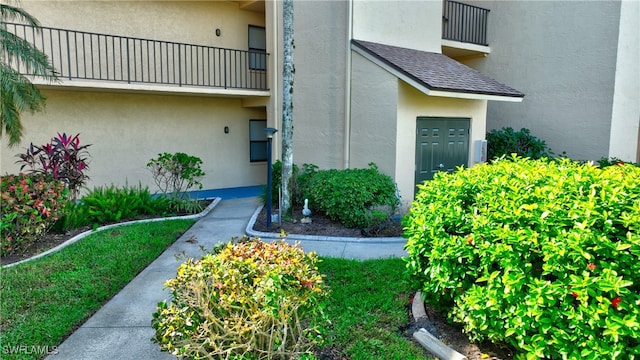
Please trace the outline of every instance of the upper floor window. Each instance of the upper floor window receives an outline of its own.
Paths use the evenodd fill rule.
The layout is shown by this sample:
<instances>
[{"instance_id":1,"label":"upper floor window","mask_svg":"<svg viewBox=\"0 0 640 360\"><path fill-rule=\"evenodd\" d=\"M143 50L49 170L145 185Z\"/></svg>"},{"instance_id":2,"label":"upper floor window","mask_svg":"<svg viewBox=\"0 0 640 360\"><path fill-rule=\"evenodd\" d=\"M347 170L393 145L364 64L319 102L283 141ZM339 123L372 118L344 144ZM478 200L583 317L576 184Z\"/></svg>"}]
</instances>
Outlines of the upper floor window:
<instances>
[{"instance_id":1,"label":"upper floor window","mask_svg":"<svg viewBox=\"0 0 640 360\"><path fill-rule=\"evenodd\" d=\"M266 70L266 35L265 28L251 25L249 25L248 34L249 62L249 68L252 70Z\"/></svg>"}]
</instances>

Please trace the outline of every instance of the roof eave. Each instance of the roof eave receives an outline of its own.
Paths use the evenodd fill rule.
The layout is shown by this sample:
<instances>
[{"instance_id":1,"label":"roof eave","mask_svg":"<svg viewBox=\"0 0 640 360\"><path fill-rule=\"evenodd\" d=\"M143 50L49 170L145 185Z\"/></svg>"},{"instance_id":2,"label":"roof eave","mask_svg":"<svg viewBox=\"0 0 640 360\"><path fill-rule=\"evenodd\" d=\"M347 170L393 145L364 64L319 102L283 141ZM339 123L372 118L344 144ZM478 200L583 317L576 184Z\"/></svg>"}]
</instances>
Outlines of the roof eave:
<instances>
[{"instance_id":1,"label":"roof eave","mask_svg":"<svg viewBox=\"0 0 640 360\"><path fill-rule=\"evenodd\" d=\"M414 78L399 70L382 59L378 56L361 47L353 43L351 45L351 49L374 63L398 78L402 80L423 93L429 96L455 98L477 100L485 100L509 102L522 102L524 96L509 96L497 94L490 94L475 92L463 92L429 88L425 83Z\"/></svg>"}]
</instances>

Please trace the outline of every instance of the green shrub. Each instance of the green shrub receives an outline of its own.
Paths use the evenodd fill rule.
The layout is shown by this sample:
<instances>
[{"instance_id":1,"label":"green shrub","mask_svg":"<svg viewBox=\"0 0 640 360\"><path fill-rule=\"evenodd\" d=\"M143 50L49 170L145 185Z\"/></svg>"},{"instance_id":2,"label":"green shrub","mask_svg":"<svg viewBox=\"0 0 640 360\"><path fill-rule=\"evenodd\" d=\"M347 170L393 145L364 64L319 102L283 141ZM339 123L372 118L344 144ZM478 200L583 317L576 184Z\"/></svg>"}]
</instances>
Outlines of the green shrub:
<instances>
[{"instance_id":1,"label":"green shrub","mask_svg":"<svg viewBox=\"0 0 640 360\"><path fill-rule=\"evenodd\" d=\"M279 159L272 164L272 184L271 188L272 194L272 206L279 207L278 198L279 193L282 183L282 163ZM267 187L265 184L263 191L261 195L262 200L266 205L267 193ZM294 176L291 181L299 171L297 165L293 163L293 172Z\"/></svg>"},{"instance_id":2,"label":"green shrub","mask_svg":"<svg viewBox=\"0 0 640 360\"><path fill-rule=\"evenodd\" d=\"M292 203L292 206L294 206L303 204L309 185L310 180L314 173L318 170L318 166L304 163L301 169L295 163L293 166L292 176L289 184ZM278 207L278 196L282 181L282 164L280 160L278 160L272 164L272 205ZM266 185L262 195L262 199L266 204Z\"/></svg>"},{"instance_id":3,"label":"green shrub","mask_svg":"<svg viewBox=\"0 0 640 360\"><path fill-rule=\"evenodd\" d=\"M601 168L608 167L608 166L621 165L628 164L636 166L640 166L640 164L631 162L626 162L620 159L615 157L609 158L603 157L596 162Z\"/></svg>"},{"instance_id":4,"label":"green shrub","mask_svg":"<svg viewBox=\"0 0 640 360\"><path fill-rule=\"evenodd\" d=\"M316 267L318 259L314 253L305 254L300 247L287 244L283 241L267 243L255 239L245 240L235 244L230 243L215 254L208 254L200 260L189 259L178 268L177 277L166 282L166 286L171 289L173 297L171 303L161 302L153 316L152 326L156 331L153 340L159 343L162 349L175 355L193 359L215 358L234 359L250 359L295 358L309 352L318 343L326 321L323 310L326 291L322 278Z\"/></svg>"},{"instance_id":5,"label":"green shrub","mask_svg":"<svg viewBox=\"0 0 640 360\"><path fill-rule=\"evenodd\" d=\"M390 229L394 223L393 217L397 209L397 206L381 205L375 205L366 211L365 217L366 225L362 230L362 234L366 236L380 236Z\"/></svg>"},{"instance_id":6,"label":"green shrub","mask_svg":"<svg viewBox=\"0 0 640 360\"><path fill-rule=\"evenodd\" d=\"M92 221L88 207L83 205L80 201L68 201L62 211L62 215L56 223L52 226L51 231L55 233L63 233L70 230L77 229L92 223Z\"/></svg>"},{"instance_id":7,"label":"green shrub","mask_svg":"<svg viewBox=\"0 0 640 360\"><path fill-rule=\"evenodd\" d=\"M310 207L316 211L325 213L330 219L338 221L348 227L361 228L369 226L371 219L367 216L370 209L378 205L386 205L391 207L395 210L399 204L397 188L392 178L379 172L376 164L370 163L368 168L364 169L326 170L316 171L309 181L308 197L310 202Z\"/></svg>"},{"instance_id":8,"label":"green shrub","mask_svg":"<svg viewBox=\"0 0 640 360\"><path fill-rule=\"evenodd\" d=\"M0 177L1 200L0 204L1 214L0 231L2 235L2 241L0 247L0 254L3 256L26 248L38 241L59 218L67 200L68 191L62 182L45 175L12 175Z\"/></svg>"},{"instance_id":9,"label":"green shrub","mask_svg":"<svg viewBox=\"0 0 640 360\"><path fill-rule=\"evenodd\" d=\"M154 181L158 187L165 196L171 196L175 198L184 198L186 191L194 187L202 188L201 180L205 175L204 171L201 169L202 161L199 157L189 155L184 153L179 152L174 154L165 153L159 154L157 158L150 160L147 164L148 169L151 171Z\"/></svg>"},{"instance_id":10,"label":"green shrub","mask_svg":"<svg viewBox=\"0 0 640 360\"><path fill-rule=\"evenodd\" d=\"M439 173L433 181L421 185L412 208L404 220L408 242L407 268L433 305L449 312L449 318L463 324L470 337L508 343L518 349L517 358L579 359L630 358L640 353L640 168L627 165L600 168L563 159L556 161L513 158L478 166L451 174Z\"/></svg>"},{"instance_id":11,"label":"green shrub","mask_svg":"<svg viewBox=\"0 0 640 360\"><path fill-rule=\"evenodd\" d=\"M487 141L487 157L491 160L504 156L508 157L514 153L522 157L528 157L533 159L537 159L545 157L548 158L553 157L553 152L547 146L545 141L539 139L531 134L529 129L523 128L516 133L511 127L506 127L499 130L494 129L487 133L486 137Z\"/></svg>"},{"instance_id":12,"label":"green shrub","mask_svg":"<svg viewBox=\"0 0 640 360\"><path fill-rule=\"evenodd\" d=\"M168 215L179 201L160 196L153 196L147 188L140 185L136 187L117 187L112 185L107 187L96 187L88 193L78 202L67 206L65 215L58 227L63 230L76 228L87 225L98 226L128 220L133 220L148 216Z\"/></svg>"}]
</instances>

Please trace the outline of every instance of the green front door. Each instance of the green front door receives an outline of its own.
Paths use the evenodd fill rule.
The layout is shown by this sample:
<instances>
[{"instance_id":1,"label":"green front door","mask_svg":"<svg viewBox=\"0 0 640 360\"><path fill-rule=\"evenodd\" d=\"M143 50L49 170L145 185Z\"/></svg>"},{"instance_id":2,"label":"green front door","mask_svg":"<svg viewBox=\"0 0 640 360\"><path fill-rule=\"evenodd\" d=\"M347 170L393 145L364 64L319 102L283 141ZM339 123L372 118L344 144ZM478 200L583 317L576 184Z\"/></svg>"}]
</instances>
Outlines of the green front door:
<instances>
[{"instance_id":1,"label":"green front door","mask_svg":"<svg viewBox=\"0 0 640 360\"><path fill-rule=\"evenodd\" d=\"M447 118L417 117L416 146L416 161L415 184L420 184L426 180L431 180L438 171L445 171L452 172L459 166L467 166L468 162L469 142L469 133L470 119L460 118Z\"/></svg>"}]
</instances>

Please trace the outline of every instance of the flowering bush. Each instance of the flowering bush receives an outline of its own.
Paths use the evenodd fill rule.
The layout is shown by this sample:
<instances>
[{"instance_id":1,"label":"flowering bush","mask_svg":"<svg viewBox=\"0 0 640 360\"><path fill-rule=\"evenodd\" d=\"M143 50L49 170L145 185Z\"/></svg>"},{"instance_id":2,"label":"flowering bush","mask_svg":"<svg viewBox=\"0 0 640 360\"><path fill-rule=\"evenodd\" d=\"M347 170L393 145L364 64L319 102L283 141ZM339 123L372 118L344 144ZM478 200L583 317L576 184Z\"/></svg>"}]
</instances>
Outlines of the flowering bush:
<instances>
[{"instance_id":1,"label":"flowering bush","mask_svg":"<svg viewBox=\"0 0 640 360\"><path fill-rule=\"evenodd\" d=\"M87 182L89 178L85 171L88 170L88 151L86 150L90 145L80 145L79 133L73 136L58 133L56 137L52 138L50 143L45 144L41 146L34 146L32 142L24 154L16 155L20 158L17 162L22 164L20 171L28 166L31 173L50 175L55 179L64 182L68 187L72 200L76 199L82 186Z\"/></svg>"},{"instance_id":2,"label":"flowering bush","mask_svg":"<svg viewBox=\"0 0 640 360\"><path fill-rule=\"evenodd\" d=\"M1 199L0 204L1 213L0 231L2 235L2 242L0 246L0 255L6 255L25 248L39 240L60 216L67 200L65 187L63 183L43 175L10 175L0 178Z\"/></svg>"},{"instance_id":3,"label":"flowering bush","mask_svg":"<svg viewBox=\"0 0 640 360\"><path fill-rule=\"evenodd\" d=\"M208 254L200 260L190 259L179 267L177 277L166 282L166 286L172 290L173 298L172 303L160 302L151 325L157 330L153 340L160 344L162 349L175 355L193 359L214 358L252 359L295 358L308 353L319 341L325 321L322 302L327 292L316 267L317 259L314 253L306 254L298 247L281 242L266 243L255 239L245 240L235 244L229 243L216 254Z\"/></svg>"},{"instance_id":4,"label":"flowering bush","mask_svg":"<svg viewBox=\"0 0 640 360\"><path fill-rule=\"evenodd\" d=\"M433 181L421 185L410 213L404 219L408 241L408 270L434 305L448 312L451 319L462 324L471 338L508 343L517 349L517 358L622 359L640 355L640 168L628 164L603 168L567 161L532 160L513 157L511 159L474 167L451 174L439 173Z\"/></svg>"}]
</instances>

